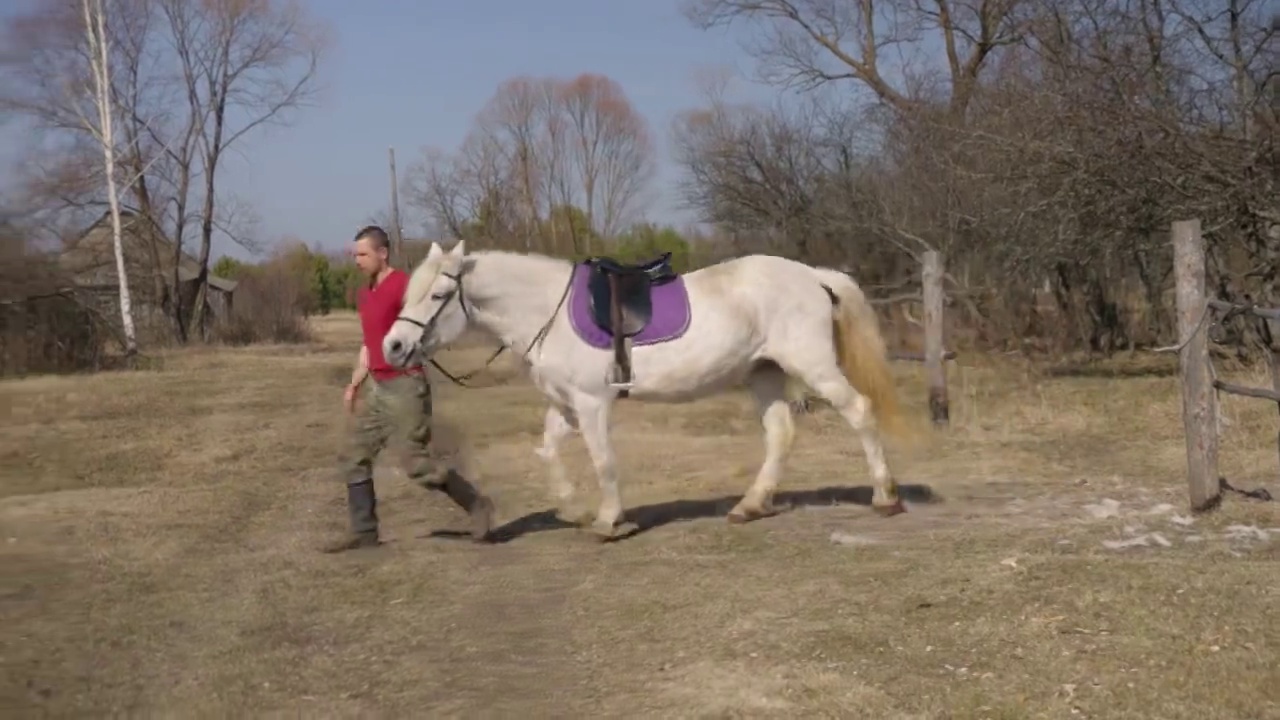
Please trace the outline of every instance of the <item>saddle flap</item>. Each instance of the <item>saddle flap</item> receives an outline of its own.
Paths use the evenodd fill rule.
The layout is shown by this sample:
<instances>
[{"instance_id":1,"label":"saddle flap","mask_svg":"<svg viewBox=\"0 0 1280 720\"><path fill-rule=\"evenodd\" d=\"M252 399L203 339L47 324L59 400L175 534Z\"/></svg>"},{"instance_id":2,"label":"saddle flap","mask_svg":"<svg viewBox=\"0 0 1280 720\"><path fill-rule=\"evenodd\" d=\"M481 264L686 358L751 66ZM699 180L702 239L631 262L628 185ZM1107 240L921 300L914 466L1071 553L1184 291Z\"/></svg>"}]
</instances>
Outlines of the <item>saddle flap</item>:
<instances>
[{"instance_id":1,"label":"saddle flap","mask_svg":"<svg viewBox=\"0 0 1280 720\"><path fill-rule=\"evenodd\" d=\"M652 300L650 290L650 282L643 276L617 276L618 300L621 307L622 325L620 329L614 327L612 312L613 295L608 276L605 272L593 271L589 277L588 284L593 319L598 326L616 336L630 337L640 332L648 323L652 316Z\"/></svg>"}]
</instances>

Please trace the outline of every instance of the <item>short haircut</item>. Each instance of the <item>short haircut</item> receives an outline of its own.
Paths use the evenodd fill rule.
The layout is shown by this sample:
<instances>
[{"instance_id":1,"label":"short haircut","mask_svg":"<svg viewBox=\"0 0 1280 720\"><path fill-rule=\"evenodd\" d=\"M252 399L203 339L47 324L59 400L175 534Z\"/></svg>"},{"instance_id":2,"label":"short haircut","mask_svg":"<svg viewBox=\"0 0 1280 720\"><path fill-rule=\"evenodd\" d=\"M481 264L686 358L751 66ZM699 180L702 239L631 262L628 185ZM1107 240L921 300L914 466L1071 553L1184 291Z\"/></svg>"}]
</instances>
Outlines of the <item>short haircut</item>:
<instances>
[{"instance_id":1,"label":"short haircut","mask_svg":"<svg viewBox=\"0 0 1280 720\"><path fill-rule=\"evenodd\" d=\"M388 235L380 226L374 225L369 225L360 229L355 236L354 241L358 241L362 239L369 239L375 247L390 250L390 243Z\"/></svg>"}]
</instances>

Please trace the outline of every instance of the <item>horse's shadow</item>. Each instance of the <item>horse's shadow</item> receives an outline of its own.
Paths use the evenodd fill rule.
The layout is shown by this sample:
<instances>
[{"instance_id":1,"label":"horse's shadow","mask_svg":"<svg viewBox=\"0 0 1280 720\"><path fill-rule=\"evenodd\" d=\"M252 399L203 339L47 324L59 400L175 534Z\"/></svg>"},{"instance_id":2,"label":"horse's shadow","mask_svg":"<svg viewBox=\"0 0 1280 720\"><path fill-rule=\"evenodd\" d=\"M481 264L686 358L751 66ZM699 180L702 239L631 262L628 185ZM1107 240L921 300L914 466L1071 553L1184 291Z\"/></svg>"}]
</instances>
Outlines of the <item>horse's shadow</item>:
<instances>
[{"instance_id":1,"label":"horse's shadow","mask_svg":"<svg viewBox=\"0 0 1280 720\"><path fill-rule=\"evenodd\" d=\"M726 516L742 496L738 495L700 500L677 500L630 508L624 514L623 520L634 524L637 529L624 537L628 538L673 523ZM871 486L830 486L812 490L780 491L774 495L774 505L784 512L795 508L846 505L871 506L873 491ZM554 509L547 509L522 516L492 530L487 542L495 544L503 544L527 535L542 532L577 528L578 526L559 520ZM904 501L923 504L940 502L941 498L927 484L899 485L899 494ZM452 530L438 530L430 532L429 537L456 538L467 534Z\"/></svg>"}]
</instances>

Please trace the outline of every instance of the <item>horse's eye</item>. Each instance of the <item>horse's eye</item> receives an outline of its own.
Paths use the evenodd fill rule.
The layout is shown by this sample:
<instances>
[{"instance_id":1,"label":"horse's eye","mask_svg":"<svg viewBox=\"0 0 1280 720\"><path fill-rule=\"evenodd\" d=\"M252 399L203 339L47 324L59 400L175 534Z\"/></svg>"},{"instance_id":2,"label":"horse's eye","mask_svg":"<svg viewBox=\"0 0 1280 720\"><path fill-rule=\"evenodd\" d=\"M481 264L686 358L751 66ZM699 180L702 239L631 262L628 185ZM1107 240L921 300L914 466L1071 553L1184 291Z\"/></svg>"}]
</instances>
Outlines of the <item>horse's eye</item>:
<instances>
[{"instance_id":1,"label":"horse's eye","mask_svg":"<svg viewBox=\"0 0 1280 720\"><path fill-rule=\"evenodd\" d=\"M451 291L447 291L445 292L436 293L431 295L431 299L437 301L443 301L448 299L451 294Z\"/></svg>"}]
</instances>

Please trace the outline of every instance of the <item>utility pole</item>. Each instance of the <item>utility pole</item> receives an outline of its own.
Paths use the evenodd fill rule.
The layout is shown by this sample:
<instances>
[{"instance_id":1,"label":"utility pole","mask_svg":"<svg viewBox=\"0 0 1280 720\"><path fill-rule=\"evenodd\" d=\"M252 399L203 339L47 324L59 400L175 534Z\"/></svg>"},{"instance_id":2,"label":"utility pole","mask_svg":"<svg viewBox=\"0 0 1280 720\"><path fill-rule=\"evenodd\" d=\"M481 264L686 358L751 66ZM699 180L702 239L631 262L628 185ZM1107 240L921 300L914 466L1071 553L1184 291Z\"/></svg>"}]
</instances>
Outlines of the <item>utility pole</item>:
<instances>
[{"instance_id":1,"label":"utility pole","mask_svg":"<svg viewBox=\"0 0 1280 720\"><path fill-rule=\"evenodd\" d=\"M395 152L393 147L389 147L390 190L391 204L392 233L394 259L392 264L406 270L405 261L398 200L398 184L395 159Z\"/></svg>"}]
</instances>

